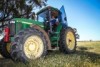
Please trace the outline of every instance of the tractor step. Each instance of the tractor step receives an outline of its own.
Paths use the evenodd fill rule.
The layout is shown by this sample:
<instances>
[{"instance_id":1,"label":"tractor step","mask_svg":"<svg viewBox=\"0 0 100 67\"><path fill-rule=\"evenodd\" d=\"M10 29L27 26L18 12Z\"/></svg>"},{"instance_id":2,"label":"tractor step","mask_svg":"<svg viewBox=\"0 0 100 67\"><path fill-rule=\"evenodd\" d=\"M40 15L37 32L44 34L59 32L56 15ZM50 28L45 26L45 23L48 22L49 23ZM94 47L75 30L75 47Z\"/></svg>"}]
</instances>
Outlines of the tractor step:
<instances>
[{"instance_id":1,"label":"tractor step","mask_svg":"<svg viewBox=\"0 0 100 67\"><path fill-rule=\"evenodd\" d=\"M58 37L53 37L52 36L51 41L57 41L58 39Z\"/></svg>"},{"instance_id":2,"label":"tractor step","mask_svg":"<svg viewBox=\"0 0 100 67\"><path fill-rule=\"evenodd\" d=\"M59 32L55 32L52 34L59 34Z\"/></svg>"},{"instance_id":3,"label":"tractor step","mask_svg":"<svg viewBox=\"0 0 100 67\"><path fill-rule=\"evenodd\" d=\"M53 45L57 44L59 42L52 42Z\"/></svg>"}]
</instances>

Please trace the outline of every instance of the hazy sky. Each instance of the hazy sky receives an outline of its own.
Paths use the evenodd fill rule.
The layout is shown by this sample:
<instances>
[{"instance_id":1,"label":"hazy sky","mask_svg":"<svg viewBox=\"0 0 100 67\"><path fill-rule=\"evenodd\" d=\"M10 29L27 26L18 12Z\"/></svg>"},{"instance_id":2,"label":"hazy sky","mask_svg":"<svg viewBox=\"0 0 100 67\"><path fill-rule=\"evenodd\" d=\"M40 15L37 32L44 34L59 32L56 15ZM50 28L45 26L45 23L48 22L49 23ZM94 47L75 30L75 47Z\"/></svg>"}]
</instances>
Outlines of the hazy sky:
<instances>
[{"instance_id":1,"label":"hazy sky","mask_svg":"<svg viewBox=\"0 0 100 67\"><path fill-rule=\"evenodd\" d=\"M89 39L96 40L100 40L100 0L48 0L47 4L49 5L57 8L60 9L61 6L64 5L67 16L68 24L69 26L77 28L78 32L80 36L80 40L91 40Z\"/></svg>"}]
</instances>

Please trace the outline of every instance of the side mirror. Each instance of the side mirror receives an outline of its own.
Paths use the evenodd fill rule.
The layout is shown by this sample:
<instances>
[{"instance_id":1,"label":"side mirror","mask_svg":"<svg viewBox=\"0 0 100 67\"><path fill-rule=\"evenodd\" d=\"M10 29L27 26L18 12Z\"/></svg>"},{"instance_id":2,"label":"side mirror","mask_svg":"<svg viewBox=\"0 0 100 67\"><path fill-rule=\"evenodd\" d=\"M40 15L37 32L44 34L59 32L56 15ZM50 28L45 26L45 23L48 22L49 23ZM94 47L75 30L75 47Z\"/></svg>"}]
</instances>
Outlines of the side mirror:
<instances>
[{"instance_id":1,"label":"side mirror","mask_svg":"<svg viewBox=\"0 0 100 67\"><path fill-rule=\"evenodd\" d=\"M2 11L0 11L0 20L1 20L5 17L5 13Z\"/></svg>"}]
</instances>

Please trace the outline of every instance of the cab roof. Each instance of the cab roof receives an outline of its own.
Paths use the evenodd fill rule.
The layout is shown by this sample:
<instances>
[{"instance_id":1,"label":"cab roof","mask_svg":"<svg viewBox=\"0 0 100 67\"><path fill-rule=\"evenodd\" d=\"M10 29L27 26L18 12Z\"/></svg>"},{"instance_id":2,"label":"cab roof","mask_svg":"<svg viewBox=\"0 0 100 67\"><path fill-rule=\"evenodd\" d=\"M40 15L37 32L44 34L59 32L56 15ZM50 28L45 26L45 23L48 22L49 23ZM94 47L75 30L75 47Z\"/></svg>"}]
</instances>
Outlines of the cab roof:
<instances>
[{"instance_id":1,"label":"cab roof","mask_svg":"<svg viewBox=\"0 0 100 67\"><path fill-rule=\"evenodd\" d=\"M44 8L37 12L37 15L45 11L50 9L51 11L55 10L54 11L60 12L58 9L50 6L48 6Z\"/></svg>"}]
</instances>

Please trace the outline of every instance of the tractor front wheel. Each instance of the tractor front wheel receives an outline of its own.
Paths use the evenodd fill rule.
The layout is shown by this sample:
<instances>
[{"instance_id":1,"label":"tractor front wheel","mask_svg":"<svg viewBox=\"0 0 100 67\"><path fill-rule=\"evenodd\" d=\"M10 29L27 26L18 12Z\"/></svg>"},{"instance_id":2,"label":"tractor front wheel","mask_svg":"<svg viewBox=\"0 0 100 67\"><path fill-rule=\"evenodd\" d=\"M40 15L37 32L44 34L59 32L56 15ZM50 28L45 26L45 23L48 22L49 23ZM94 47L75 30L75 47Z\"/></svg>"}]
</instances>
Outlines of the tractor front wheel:
<instances>
[{"instance_id":1,"label":"tractor front wheel","mask_svg":"<svg viewBox=\"0 0 100 67\"><path fill-rule=\"evenodd\" d=\"M59 48L61 52L68 53L72 53L76 51L76 39L74 30L70 27L66 28L68 29L62 29L60 37L60 41Z\"/></svg>"},{"instance_id":2,"label":"tractor front wheel","mask_svg":"<svg viewBox=\"0 0 100 67\"><path fill-rule=\"evenodd\" d=\"M0 54L5 58L10 58L10 44L3 42L3 39L0 43Z\"/></svg>"},{"instance_id":3,"label":"tractor front wheel","mask_svg":"<svg viewBox=\"0 0 100 67\"><path fill-rule=\"evenodd\" d=\"M29 60L33 60L42 57L40 56L45 56L47 52L47 44L44 34L40 31L32 28L28 28L28 29L23 30L18 33L14 38L14 41L12 42L11 51L11 55L13 60L16 61L20 61L25 63L29 61Z\"/></svg>"}]
</instances>

